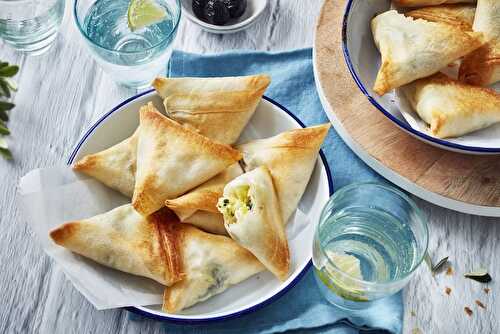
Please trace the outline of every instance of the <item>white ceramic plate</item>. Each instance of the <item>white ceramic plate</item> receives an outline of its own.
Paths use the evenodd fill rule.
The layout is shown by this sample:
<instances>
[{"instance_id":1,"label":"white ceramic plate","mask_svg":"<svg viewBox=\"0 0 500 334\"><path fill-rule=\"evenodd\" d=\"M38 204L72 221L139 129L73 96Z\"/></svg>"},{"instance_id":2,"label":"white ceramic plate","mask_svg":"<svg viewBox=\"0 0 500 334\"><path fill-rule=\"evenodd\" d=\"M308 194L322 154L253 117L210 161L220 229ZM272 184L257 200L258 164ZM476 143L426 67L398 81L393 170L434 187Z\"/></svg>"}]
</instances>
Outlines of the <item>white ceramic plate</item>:
<instances>
[{"instance_id":1,"label":"white ceramic plate","mask_svg":"<svg viewBox=\"0 0 500 334\"><path fill-rule=\"evenodd\" d=\"M169 314L162 311L160 305L143 307L130 307L129 310L147 316L159 319L187 323L215 321L238 316L255 310L275 300L295 285L305 273L311 262L313 233L323 207L333 192L333 186L327 162L321 153L306 191L301 200L299 208L307 217L310 223L303 226L301 230L292 230L290 224L287 229L291 254L292 274L285 282L281 282L276 279L268 272L263 272L245 281L206 301L186 310L180 314ZM159 110L163 110L161 98L153 91L148 91L128 99L107 113L88 130L76 146L68 160L68 164L88 154L98 152L115 144L130 136L139 124L138 109L151 100ZM269 137L287 130L305 127L296 117L283 107L264 96L249 124L242 135L243 140Z\"/></svg>"},{"instance_id":2,"label":"white ceramic plate","mask_svg":"<svg viewBox=\"0 0 500 334\"><path fill-rule=\"evenodd\" d=\"M380 55L374 43L370 25L371 19L378 14L390 9L391 0L350 0L347 5L344 18L343 37L344 56L350 71L356 83L372 104L399 127L408 133L421 140L432 145L440 147L447 150L470 154L500 154L500 124L457 138L447 139L439 139L429 135L416 114L412 112L405 101L400 101L396 95L392 92L381 97L374 93L372 89L380 64ZM500 83L493 87L500 91ZM401 111L405 111L405 117Z\"/></svg>"},{"instance_id":3,"label":"white ceramic plate","mask_svg":"<svg viewBox=\"0 0 500 334\"><path fill-rule=\"evenodd\" d=\"M229 24L221 26L210 24L197 18L192 9L192 0L182 0L181 2L184 15L191 21L199 26L206 31L218 34L228 34L237 32L246 29L255 23L257 18L262 14L267 5L268 0L247 0L247 7L243 15Z\"/></svg>"}]
</instances>

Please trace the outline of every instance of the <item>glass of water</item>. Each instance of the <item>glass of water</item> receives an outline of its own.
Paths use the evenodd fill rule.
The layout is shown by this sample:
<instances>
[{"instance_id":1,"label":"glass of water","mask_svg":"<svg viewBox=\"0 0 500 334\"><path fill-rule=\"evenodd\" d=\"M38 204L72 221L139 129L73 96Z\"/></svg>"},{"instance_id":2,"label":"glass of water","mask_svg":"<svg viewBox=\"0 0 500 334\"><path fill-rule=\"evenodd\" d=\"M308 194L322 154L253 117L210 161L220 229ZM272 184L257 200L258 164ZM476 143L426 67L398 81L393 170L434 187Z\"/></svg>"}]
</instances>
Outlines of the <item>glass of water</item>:
<instances>
[{"instance_id":1,"label":"glass of water","mask_svg":"<svg viewBox=\"0 0 500 334\"><path fill-rule=\"evenodd\" d=\"M65 0L0 0L0 37L8 44L20 51L35 55L41 54L50 48L57 36L58 29L63 19L65 6Z\"/></svg>"},{"instance_id":2,"label":"glass of water","mask_svg":"<svg viewBox=\"0 0 500 334\"><path fill-rule=\"evenodd\" d=\"M147 87L157 75L164 74L172 51L172 46L180 20L181 11L180 0L157 0L158 5L162 6L167 11L167 17L162 21L132 32L128 26L127 13L130 0L75 0L74 7L74 16L77 26L98 63L117 83L127 86L137 88Z\"/></svg>"},{"instance_id":3,"label":"glass of water","mask_svg":"<svg viewBox=\"0 0 500 334\"><path fill-rule=\"evenodd\" d=\"M375 183L357 183L345 187L336 192L330 199L323 210L315 234L313 253L314 274L320 289L329 302L341 308L352 310L363 309L371 306L373 301L396 293L406 285L424 259L428 244L428 230L426 221L415 203L402 192L392 187Z\"/></svg>"}]
</instances>

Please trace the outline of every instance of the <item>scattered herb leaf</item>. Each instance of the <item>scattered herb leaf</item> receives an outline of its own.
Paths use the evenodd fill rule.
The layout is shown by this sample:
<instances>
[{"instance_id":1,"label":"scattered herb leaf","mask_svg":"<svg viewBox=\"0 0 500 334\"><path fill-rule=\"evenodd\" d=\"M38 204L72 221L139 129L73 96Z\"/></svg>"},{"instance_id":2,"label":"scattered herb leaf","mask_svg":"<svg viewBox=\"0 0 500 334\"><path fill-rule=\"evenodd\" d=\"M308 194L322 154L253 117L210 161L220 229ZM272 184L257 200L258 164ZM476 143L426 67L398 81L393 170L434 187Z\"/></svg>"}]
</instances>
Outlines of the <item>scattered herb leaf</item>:
<instances>
[{"instance_id":1,"label":"scattered herb leaf","mask_svg":"<svg viewBox=\"0 0 500 334\"><path fill-rule=\"evenodd\" d=\"M2 110L6 111L11 109L14 108L15 105L12 103L4 101L0 101L0 110Z\"/></svg>"},{"instance_id":2,"label":"scattered herb leaf","mask_svg":"<svg viewBox=\"0 0 500 334\"><path fill-rule=\"evenodd\" d=\"M445 293L448 295L450 295L452 290L450 287L446 287L445 289Z\"/></svg>"},{"instance_id":3,"label":"scattered herb leaf","mask_svg":"<svg viewBox=\"0 0 500 334\"><path fill-rule=\"evenodd\" d=\"M468 316L472 316L473 312L472 311L469 307L465 306L467 307L464 307L464 310Z\"/></svg>"},{"instance_id":4,"label":"scattered herb leaf","mask_svg":"<svg viewBox=\"0 0 500 334\"><path fill-rule=\"evenodd\" d=\"M0 109L0 120L6 122L10 119L9 118L7 111L3 110Z\"/></svg>"},{"instance_id":5,"label":"scattered herb leaf","mask_svg":"<svg viewBox=\"0 0 500 334\"><path fill-rule=\"evenodd\" d=\"M5 159L9 160L13 159L12 153L11 152L8 147L8 145L4 138L0 137L0 155L2 155Z\"/></svg>"},{"instance_id":6,"label":"scattered herb leaf","mask_svg":"<svg viewBox=\"0 0 500 334\"><path fill-rule=\"evenodd\" d=\"M0 96L4 96L8 98L12 97L11 96L10 90L8 85L7 82L2 79L0 79L0 87L1 91L0 92Z\"/></svg>"},{"instance_id":7,"label":"scattered herb leaf","mask_svg":"<svg viewBox=\"0 0 500 334\"><path fill-rule=\"evenodd\" d=\"M486 307L481 301L477 300L475 300L476 305L477 305L482 308L485 309L486 309Z\"/></svg>"},{"instance_id":8,"label":"scattered herb leaf","mask_svg":"<svg viewBox=\"0 0 500 334\"><path fill-rule=\"evenodd\" d=\"M484 269L480 269L475 271L467 273L464 274L465 277L482 283L487 283L491 281L492 279L488 272Z\"/></svg>"},{"instance_id":9,"label":"scattered herb leaf","mask_svg":"<svg viewBox=\"0 0 500 334\"><path fill-rule=\"evenodd\" d=\"M9 135L10 133L10 132L5 123L1 120L0 121L0 135Z\"/></svg>"},{"instance_id":10,"label":"scattered herb leaf","mask_svg":"<svg viewBox=\"0 0 500 334\"><path fill-rule=\"evenodd\" d=\"M5 77L11 77L17 74L19 70L19 67L15 65L8 65L0 68L0 76Z\"/></svg>"},{"instance_id":11,"label":"scattered herb leaf","mask_svg":"<svg viewBox=\"0 0 500 334\"><path fill-rule=\"evenodd\" d=\"M449 257L448 256L440 260L437 264L432 267L432 272L435 273L441 270L448 261Z\"/></svg>"}]
</instances>

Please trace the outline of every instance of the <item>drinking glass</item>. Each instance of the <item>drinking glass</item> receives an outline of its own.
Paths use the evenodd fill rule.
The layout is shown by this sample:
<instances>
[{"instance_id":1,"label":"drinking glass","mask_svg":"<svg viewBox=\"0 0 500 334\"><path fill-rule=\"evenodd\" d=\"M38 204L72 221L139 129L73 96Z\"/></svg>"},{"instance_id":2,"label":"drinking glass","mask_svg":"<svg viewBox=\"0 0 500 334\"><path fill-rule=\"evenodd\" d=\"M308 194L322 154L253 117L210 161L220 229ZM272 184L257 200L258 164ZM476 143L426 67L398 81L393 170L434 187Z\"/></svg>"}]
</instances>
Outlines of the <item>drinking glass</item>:
<instances>
[{"instance_id":1,"label":"drinking glass","mask_svg":"<svg viewBox=\"0 0 500 334\"><path fill-rule=\"evenodd\" d=\"M33 55L38 55L43 53L48 50L56 38L58 30L64 15L65 4L65 0L0 0L0 38L17 50Z\"/></svg>"},{"instance_id":2,"label":"drinking glass","mask_svg":"<svg viewBox=\"0 0 500 334\"><path fill-rule=\"evenodd\" d=\"M415 203L402 192L392 187L376 183L357 183L345 187L336 192L329 200L323 210L316 228L313 246L313 261L315 278L322 293L330 303L347 310L357 310L370 307L373 301L396 293L406 285L422 262L427 251L428 239L428 230L426 221Z\"/></svg>"},{"instance_id":3,"label":"drinking glass","mask_svg":"<svg viewBox=\"0 0 500 334\"><path fill-rule=\"evenodd\" d=\"M134 88L142 88L148 86L154 77L160 74L165 74L167 64L172 52L172 45L176 35L181 13L180 0L157 0L158 5L162 6L167 11L167 19L132 32L128 26L127 13L130 0L74 0L74 18L77 26L96 61L117 83Z\"/></svg>"}]
</instances>

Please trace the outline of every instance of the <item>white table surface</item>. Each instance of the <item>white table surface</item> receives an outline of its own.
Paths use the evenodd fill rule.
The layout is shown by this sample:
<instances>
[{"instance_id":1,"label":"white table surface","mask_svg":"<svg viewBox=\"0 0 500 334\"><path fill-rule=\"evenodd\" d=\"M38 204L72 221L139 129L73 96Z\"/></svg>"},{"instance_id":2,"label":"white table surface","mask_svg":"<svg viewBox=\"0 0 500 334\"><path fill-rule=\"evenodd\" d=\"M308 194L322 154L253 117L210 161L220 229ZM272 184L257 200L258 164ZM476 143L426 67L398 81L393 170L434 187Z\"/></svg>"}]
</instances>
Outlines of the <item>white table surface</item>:
<instances>
[{"instance_id":1,"label":"white table surface","mask_svg":"<svg viewBox=\"0 0 500 334\"><path fill-rule=\"evenodd\" d=\"M97 311L73 287L51 260L43 253L27 227L16 199L16 188L19 178L34 168L47 167L65 162L78 138L101 115L136 91L118 86L97 66L87 51L72 21L68 8L55 46L47 53L38 57L28 57L15 52L0 40L0 58L20 65L21 69L16 78L20 88L14 99L16 105L9 124L11 131L10 142L15 159L12 163L0 159L0 173L2 185L0 191L0 333L96 333L129 332L166 333L163 323L150 320L131 320L124 310ZM449 255L455 273L451 276L443 274L432 277L423 265L405 291L404 333L433 333L500 333L500 287L497 281L500 276L500 219L476 217L458 213L418 200L420 206L428 216L431 232L430 249L435 259ZM321 0L271 0L270 5L259 22L248 30L232 35L219 36L206 33L184 18L181 23L175 47L186 51L208 53L242 49L250 49L274 51L311 46L316 17L321 7ZM491 290L488 295L483 292L484 285L463 278L461 274L480 265L488 268L494 279L488 286ZM476 298L485 303L487 310L479 309L475 303ZM474 312L471 318L464 313L464 306L469 306ZM448 297L444 291L446 285L453 289ZM69 8L74 1L68 1Z\"/></svg>"}]
</instances>

